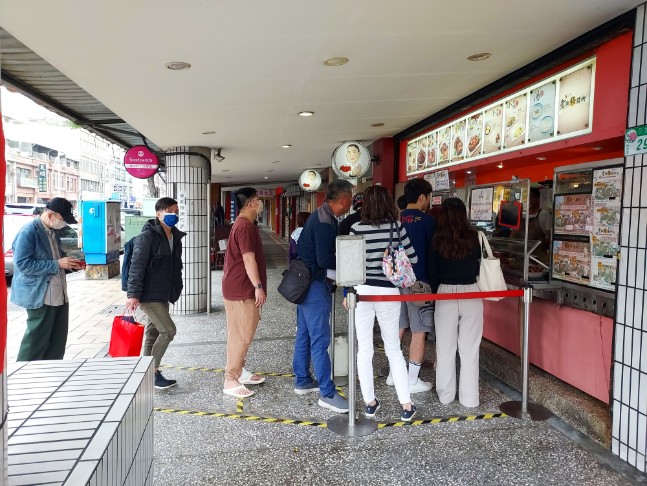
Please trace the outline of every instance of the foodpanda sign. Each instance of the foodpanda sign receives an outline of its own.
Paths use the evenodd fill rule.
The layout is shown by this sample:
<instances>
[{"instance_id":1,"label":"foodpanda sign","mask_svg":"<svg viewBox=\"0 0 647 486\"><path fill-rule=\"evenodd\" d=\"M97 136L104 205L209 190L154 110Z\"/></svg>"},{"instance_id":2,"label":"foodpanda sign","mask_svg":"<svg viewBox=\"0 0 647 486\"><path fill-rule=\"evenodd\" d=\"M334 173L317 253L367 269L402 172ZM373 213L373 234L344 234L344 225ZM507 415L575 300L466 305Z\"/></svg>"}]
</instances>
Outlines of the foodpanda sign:
<instances>
[{"instance_id":1,"label":"foodpanda sign","mask_svg":"<svg viewBox=\"0 0 647 486\"><path fill-rule=\"evenodd\" d=\"M149 148L143 145L138 145L130 148L126 153L124 157L124 166L127 172L133 177L141 179L148 179L157 173L159 169L159 158Z\"/></svg>"}]
</instances>

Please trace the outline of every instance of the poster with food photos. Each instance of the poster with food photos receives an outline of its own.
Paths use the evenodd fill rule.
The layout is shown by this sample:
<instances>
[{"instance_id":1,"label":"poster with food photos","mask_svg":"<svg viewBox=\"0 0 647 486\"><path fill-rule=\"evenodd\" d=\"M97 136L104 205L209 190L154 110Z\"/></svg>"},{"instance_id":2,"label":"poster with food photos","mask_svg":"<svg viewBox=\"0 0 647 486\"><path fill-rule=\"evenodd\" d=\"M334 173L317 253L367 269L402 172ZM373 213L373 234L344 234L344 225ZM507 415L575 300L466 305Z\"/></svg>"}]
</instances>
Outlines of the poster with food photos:
<instances>
[{"instance_id":1,"label":"poster with food photos","mask_svg":"<svg viewBox=\"0 0 647 486\"><path fill-rule=\"evenodd\" d=\"M427 155L427 143L428 137L424 137L418 140L418 145L416 155L416 170L420 171L426 167Z\"/></svg>"},{"instance_id":2,"label":"poster with food photos","mask_svg":"<svg viewBox=\"0 0 647 486\"><path fill-rule=\"evenodd\" d=\"M465 142L466 124L465 120L461 120L456 123L452 125L451 130L452 143L451 150L451 161L462 160L465 155Z\"/></svg>"},{"instance_id":3,"label":"poster with food photos","mask_svg":"<svg viewBox=\"0 0 647 486\"><path fill-rule=\"evenodd\" d=\"M448 163L450 159L451 130L451 126L447 126L438 132L438 137L437 144L438 142L439 164L437 165L442 165Z\"/></svg>"},{"instance_id":4,"label":"poster with food photos","mask_svg":"<svg viewBox=\"0 0 647 486\"><path fill-rule=\"evenodd\" d=\"M503 109L503 105L501 104L484 111L484 130L483 153L486 154L496 152L502 149Z\"/></svg>"},{"instance_id":5,"label":"poster with food photos","mask_svg":"<svg viewBox=\"0 0 647 486\"><path fill-rule=\"evenodd\" d=\"M617 273L617 260L610 258L599 258L593 257L591 267L591 277L590 286L611 291L615 290L616 277Z\"/></svg>"},{"instance_id":6,"label":"poster with food photos","mask_svg":"<svg viewBox=\"0 0 647 486\"><path fill-rule=\"evenodd\" d=\"M432 132L428 138L427 154L427 158L426 167L428 168L432 168L436 166L437 162L437 132Z\"/></svg>"},{"instance_id":7,"label":"poster with food photos","mask_svg":"<svg viewBox=\"0 0 647 486\"><path fill-rule=\"evenodd\" d=\"M413 141L408 143L407 158L407 173L411 173L416 171L416 158L418 142L417 141Z\"/></svg>"},{"instance_id":8,"label":"poster with food photos","mask_svg":"<svg viewBox=\"0 0 647 486\"><path fill-rule=\"evenodd\" d=\"M592 235L591 240L591 249L593 257L604 258L615 258L621 249L617 239L615 237L606 235Z\"/></svg>"},{"instance_id":9,"label":"poster with food photos","mask_svg":"<svg viewBox=\"0 0 647 486\"><path fill-rule=\"evenodd\" d=\"M594 217L593 222L593 235L612 237L618 240L619 236L621 208L620 205L620 200L600 201L595 201L593 209L593 213Z\"/></svg>"},{"instance_id":10,"label":"poster with food photos","mask_svg":"<svg viewBox=\"0 0 647 486\"><path fill-rule=\"evenodd\" d=\"M605 201L619 199L622 193L623 171L623 167L610 167L593 171L593 193L594 201Z\"/></svg>"},{"instance_id":11,"label":"poster with food photos","mask_svg":"<svg viewBox=\"0 0 647 486\"><path fill-rule=\"evenodd\" d=\"M562 135L574 132L591 129L591 100L593 76L593 63L564 76L559 79L558 130L558 135Z\"/></svg>"},{"instance_id":12,"label":"poster with food photos","mask_svg":"<svg viewBox=\"0 0 647 486\"><path fill-rule=\"evenodd\" d=\"M528 142L534 142L552 137L554 136L555 118L555 107L556 85L554 80L535 89L530 92L530 99L528 137Z\"/></svg>"},{"instance_id":13,"label":"poster with food photos","mask_svg":"<svg viewBox=\"0 0 647 486\"><path fill-rule=\"evenodd\" d=\"M554 216L554 234L583 235L590 235L593 230L593 212L591 195L587 194L580 194L576 195L559 195L555 197Z\"/></svg>"},{"instance_id":14,"label":"poster with food photos","mask_svg":"<svg viewBox=\"0 0 647 486\"><path fill-rule=\"evenodd\" d=\"M506 101L505 106L505 128L504 147L509 148L521 145L525 142L526 130L527 95L525 93L521 95Z\"/></svg>"},{"instance_id":15,"label":"poster with food photos","mask_svg":"<svg viewBox=\"0 0 647 486\"><path fill-rule=\"evenodd\" d=\"M567 241L553 240L553 249L552 276L555 278L580 284L589 285L591 276L591 264L590 243L579 241Z\"/></svg>"},{"instance_id":16,"label":"poster with food photos","mask_svg":"<svg viewBox=\"0 0 647 486\"><path fill-rule=\"evenodd\" d=\"M483 143L482 139L483 127L483 113L477 113L467 119L467 133L466 138L467 144L466 157L474 157L481 154Z\"/></svg>"}]
</instances>

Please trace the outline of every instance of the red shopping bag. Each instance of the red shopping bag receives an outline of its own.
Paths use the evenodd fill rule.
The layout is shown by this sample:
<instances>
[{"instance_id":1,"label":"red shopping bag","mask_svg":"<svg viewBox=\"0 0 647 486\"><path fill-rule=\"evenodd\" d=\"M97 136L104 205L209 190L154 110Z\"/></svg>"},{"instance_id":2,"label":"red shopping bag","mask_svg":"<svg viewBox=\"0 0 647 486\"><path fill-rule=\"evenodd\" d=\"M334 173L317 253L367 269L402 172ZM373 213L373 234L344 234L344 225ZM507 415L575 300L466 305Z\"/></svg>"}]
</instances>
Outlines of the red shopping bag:
<instances>
[{"instance_id":1,"label":"red shopping bag","mask_svg":"<svg viewBox=\"0 0 647 486\"><path fill-rule=\"evenodd\" d=\"M138 323L130 316L115 316L113 322L109 349L108 354L112 357L131 357L140 355L144 333L144 326Z\"/></svg>"}]
</instances>

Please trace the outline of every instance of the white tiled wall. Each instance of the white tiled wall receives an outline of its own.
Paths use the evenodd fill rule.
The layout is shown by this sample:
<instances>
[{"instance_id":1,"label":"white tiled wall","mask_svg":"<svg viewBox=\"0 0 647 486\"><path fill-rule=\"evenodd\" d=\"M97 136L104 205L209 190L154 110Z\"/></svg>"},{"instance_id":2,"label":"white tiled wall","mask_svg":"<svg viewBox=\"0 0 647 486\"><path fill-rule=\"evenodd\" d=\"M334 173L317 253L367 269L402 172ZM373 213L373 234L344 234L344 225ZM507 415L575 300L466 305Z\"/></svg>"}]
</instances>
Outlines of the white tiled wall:
<instances>
[{"instance_id":1,"label":"white tiled wall","mask_svg":"<svg viewBox=\"0 0 647 486\"><path fill-rule=\"evenodd\" d=\"M647 241L647 155L625 157L624 197L622 202L621 257L619 264L615 331L614 370L612 412L613 421L612 432L612 451L644 473L647 469L646 459L647 451L647 315L647 286L645 282ZM628 116L628 127L647 124L647 52L646 3L637 8Z\"/></svg>"},{"instance_id":2,"label":"white tiled wall","mask_svg":"<svg viewBox=\"0 0 647 486\"><path fill-rule=\"evenodd\" d=\"M197 147L179 147L174 150L169 151L166 157L167 171L167 195L177 200L180 207L180 220L177 225L180 230L186 232L187 236L183 240L183 258L184 264L183 273L184 287L180 300L172 307L172 312L179 315L203 312L207 311L207 291L208 261L207 250L208 244L207 193L209 189L210 171L209 163L201 157L193 155L172 155L176 152L200 152L209 157L211 151Z\"/></svg>"}]
</instances>

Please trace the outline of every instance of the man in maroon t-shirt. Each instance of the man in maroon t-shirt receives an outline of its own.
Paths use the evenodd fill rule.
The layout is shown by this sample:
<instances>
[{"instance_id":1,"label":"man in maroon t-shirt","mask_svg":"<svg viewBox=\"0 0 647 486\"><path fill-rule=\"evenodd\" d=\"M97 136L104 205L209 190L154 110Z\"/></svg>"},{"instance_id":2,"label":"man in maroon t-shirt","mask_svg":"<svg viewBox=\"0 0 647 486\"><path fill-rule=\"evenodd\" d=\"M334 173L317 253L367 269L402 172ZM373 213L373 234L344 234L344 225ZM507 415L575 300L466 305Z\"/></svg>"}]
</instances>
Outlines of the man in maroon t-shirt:
<instances>
[{"instance_id":1,"label":"man in maroon t-shirt","mask_svg":"<svg viewBox=\"0 0 647 486\"><path fill-rule=\"evenodd\" d=\"M267 283L266 266L260 234L258 228L254 223L259 214L263 212L263 202L256 194L256 190L250 187L243 187L236 192L236 202L240 210L230 233L226 250L222 286L227 322L227 360L223 393L239 398L249 397L255 393L244 386L262 383L265 379L248 371L244 367L246 356L256 331L260 316L261 307L266 301L266 287Z\"/></svg>"}]
</instances>

